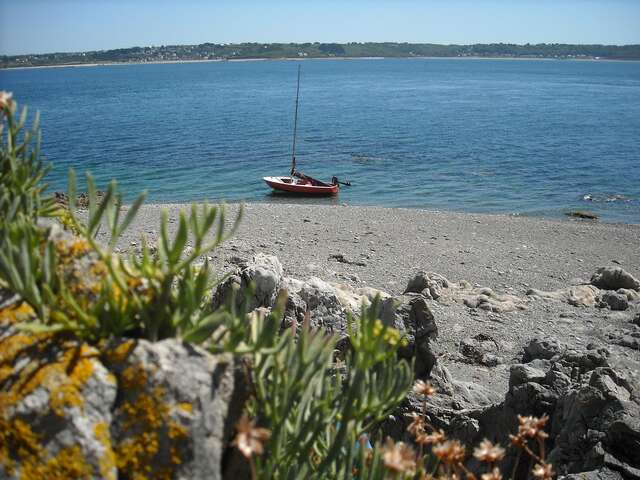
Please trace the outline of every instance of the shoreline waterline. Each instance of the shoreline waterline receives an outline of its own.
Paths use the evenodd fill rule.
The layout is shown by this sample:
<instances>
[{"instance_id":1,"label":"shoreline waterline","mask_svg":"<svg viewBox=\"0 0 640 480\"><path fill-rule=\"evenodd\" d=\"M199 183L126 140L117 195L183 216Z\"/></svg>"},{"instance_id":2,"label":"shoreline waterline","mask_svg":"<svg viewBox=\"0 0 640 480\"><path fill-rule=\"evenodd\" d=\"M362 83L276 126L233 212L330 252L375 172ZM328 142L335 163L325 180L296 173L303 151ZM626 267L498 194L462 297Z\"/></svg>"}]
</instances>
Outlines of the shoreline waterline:
<instances>
[{"instance_id":1,"label":"shoreline waterline","mask_svg":"<svg viewBox=\"0 0 640 480\"><path fill-rule=\"evenodd\" d=\"M170 60L142 62L114 62L86 63L55 65L44 65L0 67L0 71L41 69L58 68L102 67L117 66L146 65L185 64L210 63L222 63L229 62L238 63L242 62L281 61L322 61L379 60L479 60L530 61L588 62L616 62L629 63L640 62L640 59L629 59L583 58L523 57L488 57L478 56L452 57L414 56L400 57L396 56L390 57L379 57L289 57L267 58L232 58L226 59Z\"/></svg>"},{"instance_id":2,"label":"shoreline waterline","mask_svg":"<svg viewBox=\"0 0 640 480\"><path fill-rule=\"evenodd\" d=\"M261 252L278 256L288 273L297 278L321 277L341 279L340 275L356 274L358 282L396 294L401 294L410 273L421 270L438 272L453 281L464 280L485 285L507 285L525 292L528 288L549 289L562 288L571 280L577 278L588 280L599 267L615 263L632 272L640 271L637 241L640 236L640 225L592 223L573 221L556 221L501 215L469 214L396 208L249 203L244 205L244 214L238 230L230 240L222 245L213 259L219 272L233 267L234 257L247 258ZM157 242L161 210L167 209L170 235L176 231L180 211L188 211L185 204L149 204L142 206L136 218L118 245L125 251L136 247L143 235L151 243ZM228 204L226 219L229 224L234 220L240 204ZM335 255L341 255L345 262L335 260Z\"/></svg>"}]
</instances>

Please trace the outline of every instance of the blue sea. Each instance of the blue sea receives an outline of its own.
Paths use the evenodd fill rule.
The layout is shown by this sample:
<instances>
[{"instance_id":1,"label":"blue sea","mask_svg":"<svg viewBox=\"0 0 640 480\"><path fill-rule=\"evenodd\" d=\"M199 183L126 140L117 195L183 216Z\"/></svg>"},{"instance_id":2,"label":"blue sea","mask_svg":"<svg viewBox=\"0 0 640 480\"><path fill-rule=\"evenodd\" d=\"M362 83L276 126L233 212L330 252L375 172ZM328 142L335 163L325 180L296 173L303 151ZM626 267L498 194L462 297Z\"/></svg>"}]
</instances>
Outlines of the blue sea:
<instances>
[{"instance_id":1,"label":"blue sea","mask_svg":"<svg viewBox=\"0 0 640 480\"><path fill-rule=\"evenodd\" d=\"M470 212L503 213L558 218L571 209L594 211L605 222L640 223L640 62L441 59L363 59L343 60L221 62L57 68L0 71L0 89L12 91L18 102L42 113L43 154L54 166L48 178L51 190L65 190L68 168L91 172L101 185L116 177L127 199L148 189L150 202L229 201L338 203ZM328 180L334 175L353 183L333 199L293 199L272 194L260 178L267 175L284 175L289 172L297 69L302 64L297 158L300 171Z\"/></svg>"}]
</instances>

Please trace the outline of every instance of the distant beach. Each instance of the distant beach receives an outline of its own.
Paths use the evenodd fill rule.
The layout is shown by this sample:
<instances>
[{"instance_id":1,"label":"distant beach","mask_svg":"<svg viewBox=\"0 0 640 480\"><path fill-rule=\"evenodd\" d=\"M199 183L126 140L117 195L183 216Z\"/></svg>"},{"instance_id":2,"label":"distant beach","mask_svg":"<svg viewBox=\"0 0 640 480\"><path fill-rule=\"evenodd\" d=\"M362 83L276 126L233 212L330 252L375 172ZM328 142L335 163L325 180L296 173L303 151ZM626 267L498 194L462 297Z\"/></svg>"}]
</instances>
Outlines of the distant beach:
<instances>
[{"instance_id":1,"label":"distant beach","mask_svg":"<svg viewBox=\"0 0 640 480\"><path fill-rule=\"evenodd\" d=\"M209 63L224 62L250 62L273 61L325 61L348 60L392 60L396 59L437 60L503 60L507 61L511 60L522 61L558 61L581 62L640 62L640 60L627 60L600 58L573 58L569 59L561 58L539 58L505 57L465 56L440 57L428 56L413 56L401 57L397 56L389 57L292 57L270 58L228 58L212 59L190 60L171 60L140 62L116 62L84 63L57 65L20 66L0 67L0 71L5 70L13 70L59 68L92 67L113 66L171 64Z\"/></svg>"}]
</instances>

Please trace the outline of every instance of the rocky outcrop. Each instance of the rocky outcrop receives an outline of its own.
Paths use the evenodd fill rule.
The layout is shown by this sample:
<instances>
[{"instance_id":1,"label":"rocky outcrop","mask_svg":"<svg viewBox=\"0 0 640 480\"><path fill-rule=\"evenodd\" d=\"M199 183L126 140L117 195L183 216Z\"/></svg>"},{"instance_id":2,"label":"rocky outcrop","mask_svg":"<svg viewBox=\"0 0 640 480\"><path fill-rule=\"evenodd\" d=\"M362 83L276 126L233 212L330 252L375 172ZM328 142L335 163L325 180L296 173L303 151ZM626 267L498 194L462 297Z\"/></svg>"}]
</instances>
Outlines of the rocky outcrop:
<instances>
[{"instance_id":1,"label":"rocky outcrop","mask_svg":"<svg viewBox=\"0 0 640 480\"><path fill-rule=\"evenodd\" d=\"M111 441L112 407L116 397L117 388L115 377L100 363L96 349L75 341L62 339L51 335L32 335L21 332L11 325L11 321L22 315L30 315L30 309L23 305L14 305L3 309L0 315L3 324L0 328L0 478L116 478L117 468Z\"/></svg>"},{"instance_id":2,"label":"rocky outcrop","mask_svg":"<svg viewBox=\"0 0 640 480\"><path fill-rule=\"evenodd\" d=\"M380 316L383 323L400 331L407 341L407 345L400 348L399 354L406 358L415 358L415 373L417 377L426 378L436 363L437 354L435 350L434 342L438 334L438 328L434 317L427 303L426 298L421 294L406 294L399 297L390 297L382 302Z\"/></svg>"},{"instance_id":3,"label":"rocky outcrop","mask_svg":"<svg viewBox=\"0 0 640 480\"><path fill-rule=\"evenodd\" d=\"M561 301L577 307L593 307L608 308L614 311L626 311L631 305L640 305L640 282L633 275L618 267L602 267L597 270L591 278L590 284L575 285L553 291L545 291L533 289L529 289L526 294L532 298Z\"/></svg>"},{"instance_id":4,"label":"rocky outcrop","mask_svg":"<svg viewBox=\"0 0 640 480\"><path fill-rule=\"evenodd\" d=\"M231 275L215 289L212 299L212 307L215 309L227 304L233 300L236 307L244 309L248 312L260 307L270 307L274 303L283 279L283 268L277 257L270 255L258 254L247 262L241 262L237 271Z\"/></svg>"},{"instance_id":5,"label":"rocky outcrop","mask_svg":"<svg viewBox=\"0 0 640 480\"><path fill-rule=\"evenodd\" d=\"M463 304L472 309L479 309L496 313L504 313L526 309L526 301L514 295L498 293L487 287L474 287L469 282L463 281L456 283L452 283L439 274L419 271L408 283L404 293L420 293L428 299L432 299L445 304L454 302Z\"/></svg>"},{"instance_id":6,"label":"rocky outcrop","mask_svg":"<svg viewBox=\"0 0 640 480\"><path fill-rule=\"evenodd\" d=\"M640 406L636 392L627 380L609 366L605 349L579 351L571 349L552 339L544 340L534 339L525 346L522 362L510 366L508 391L501 402L488 405L491 394L483 394L483 388L477 384L473 389L447 377L446 370L441 364L434 368L432 382L439 388L440 393L423 404L419 399L409 399L410 411L423 411L426 407L426 413L434 425L470 445L475 445L485 436L506 445L510 442L507 435L517 430L517 415L550 416L547 456L558 472L565 475L585 472L588 478L640 478ZM513 465L514 457L507 457L502 467L508 471Z\"/></svg>"},{"instance_id":7,"label":"rocky outcrop","mask_svg":"<svg viewBox=\"0 0 640 480\"><path fill-rule=\"evenodd\" d=\"M237 361L226 355L212 355L201 349L172 339L156 343L130 340L114 341L96 348L59 335L26 333L15 328L14 323L28 317L33 312L23 304L9 303L0 312L0 474L2 478L206 478L222 478L222 458L244 401L244 384Z\"/></svg>"},{"instance_id":8,"label":"rocky outcrop","mask_svg":"<svg viewBox=\"0 0 640 480\"><path fill-rule=\"evenodd\" d=\"M276 299L281 291L286 291L288 295L282 324L282 328L288 328L303 321L305 314L309 312L312 327L336 334L344 340L346 336L348 315L358 316L363 305L368 306L377 297L384 300L390 296L386 293L369 287L357 288L347 284L330 283L314 276L304 281L283 276L282 267L277 257L259 254L248 261L239 262L238 269L213 291L212 304L215 309L226 304L235 298L235 306L250 311L260 308L272 309L275 305Z\"/></svg>"},{"instance_id":9,"label":"rocky outcrop","mask_svg":"<svg viewBox=\"0 0 640 480\"><path fill-rule=\"evenodd\" d=\"M529 296L550 300L555 300L567 303L570 305L577 307L588 307L595 306L598 302L599 289L594 286L590 285L577 285L553 291L545 291L534 289L529 289L526 294Z\"/></svg>"}]
</instances>

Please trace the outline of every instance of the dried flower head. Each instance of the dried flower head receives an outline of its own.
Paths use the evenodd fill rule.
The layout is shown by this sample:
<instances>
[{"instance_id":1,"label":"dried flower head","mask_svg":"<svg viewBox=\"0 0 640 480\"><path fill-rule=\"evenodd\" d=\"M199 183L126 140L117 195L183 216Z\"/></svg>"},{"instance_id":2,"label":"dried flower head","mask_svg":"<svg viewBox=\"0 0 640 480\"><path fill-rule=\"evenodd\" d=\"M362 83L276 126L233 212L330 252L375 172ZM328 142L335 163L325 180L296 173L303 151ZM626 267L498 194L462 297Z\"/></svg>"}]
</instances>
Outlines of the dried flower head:
<instances>
[{"instance_id":1,"label":"dried flower head","mask_svg":"<svg viewBox=\"0 0 640 480\"><path fill-rule=\"evenodd\" d=\"M447 439L445 433L441 430L437 431L434 431L429 434L421 434L417 435L416 439L416 443L424 445L431 444L436 445L445 442Z\"/></svg>"},{"instance_id":2,"label":"dried flower head","mask_svg":"<svg viewBox=\"0 0 640 480\"><path fill-rule=\"evenodd\" d=\"M417 394L422 395L428 397L433 395L438 391L429 383L425 382L421 380L417 380L413 387L413 391Z\"/></svg>"},{"instance_id":3,"label":"dried flower head","mask_svg":"<svg viewBox=\"0 0 640 480\"><path fill-rule=\"evenodd\" d=\"M481 475L481 480L502 480L502 475L499 468L495 467L489 472L485 473Z\"/></svg>"},{"instance_id":4,"label":"dried flower head","mask_svg":"<svg viewBox=\"0 0 640 480\"><path fill-rule=\"evenodd\" d=\"M432 449L433 454L444 463L454 465L462 463L465 457L465 447L457 440L448 440L444 442L436 445Z\"/></svg>"},{"instance_id":5,"label":"dried flower head","mask_svg":"<svg viewBox=\"0 0 640 480\"><path fill-rule=\"evenodd\" d=\"M390 438L387 438L383 453L383 459L385 467L392 472L401 473L413 473L416 468L416 455L412 448L403 442L394 443Z\"/></svg>"},{"instance_id":6,"label":"dried flower head","mask_svg":"<svg viewBox=\"0 0 640 480\"><path fill-rule=\"evenodd\" d=\"M0 110L4 110L6 106L6 108L11 108L11 107L13 103L12 97L12 93L10 92L4 91L0 91Z\"/></svg>"},{"instance_id":7,"label":"dried flower head","mask_svg":"<svg viewBox=\"0 0 640 480\"><path fill-rule=\"evenodd\" d=\"M518 435L514 435L510 434L509 437L511 442L513 446L520 448L521 448L525 445L526 441L525 440L522 436Z\"/></svg>"},{"instance_id":8,"label":"dried flower head","mask_svg":"<svg viewBox=\"0 0 640 480\"><path fill-rule=\"evenodd\" d=\"M487 462L491 463L502 460L505 455L505 449L498 444L494 445L492 442L485 438L474 451L474 457L478 460L482 462Z\"/></svg>"},{"instance_id":9,"label":"dried flower head","mask_svg":"<svg viewBox=\"0 0 640 480\"><path fill-rule=\"evenodd\" d=\"M425 422L422 416L414 412L413 412L411 416L413 419L407 428L407 431L415 437L425 432Z\"/></svg>"},{"instance_id":10,"label":"dried flower head","mask_svg":"<svg viewBox=\"0 0 640 480\"><path fill-rule=\"evenodd\" d=\"M519 427L518 436L525 438L537 438L541 440L548 438L548 434L544 432L544 428L549 419L550 418L546 415L540 418L531 416L525 417L518 414Z\"/></svg>"},{"instance_id":11,"label":"dried flower head","mask_svg":"<svg viewBox=\"0 0 640 480\"><path fill-rule=\"evenodd\" d=\"M250 458L253 454L260 455L264 452L264 442L270 437L270 433L267 429L256 427L254 422L249 420L248 416L245 413L236 425L237 433L233 443L241 452L246 458Z\"/></svg>"},{"instance_id":12,"label":"dried flower head","mask_svg":"<svg viewBox=\"0 0 640 480\"><path fill-rule=\"evenodd\" d=\"M536 464L532 470L532 474L538 479L547 480L552 478L555 474L553 469L552 464L546 463Z\"/></svg>"}]
</instances>

